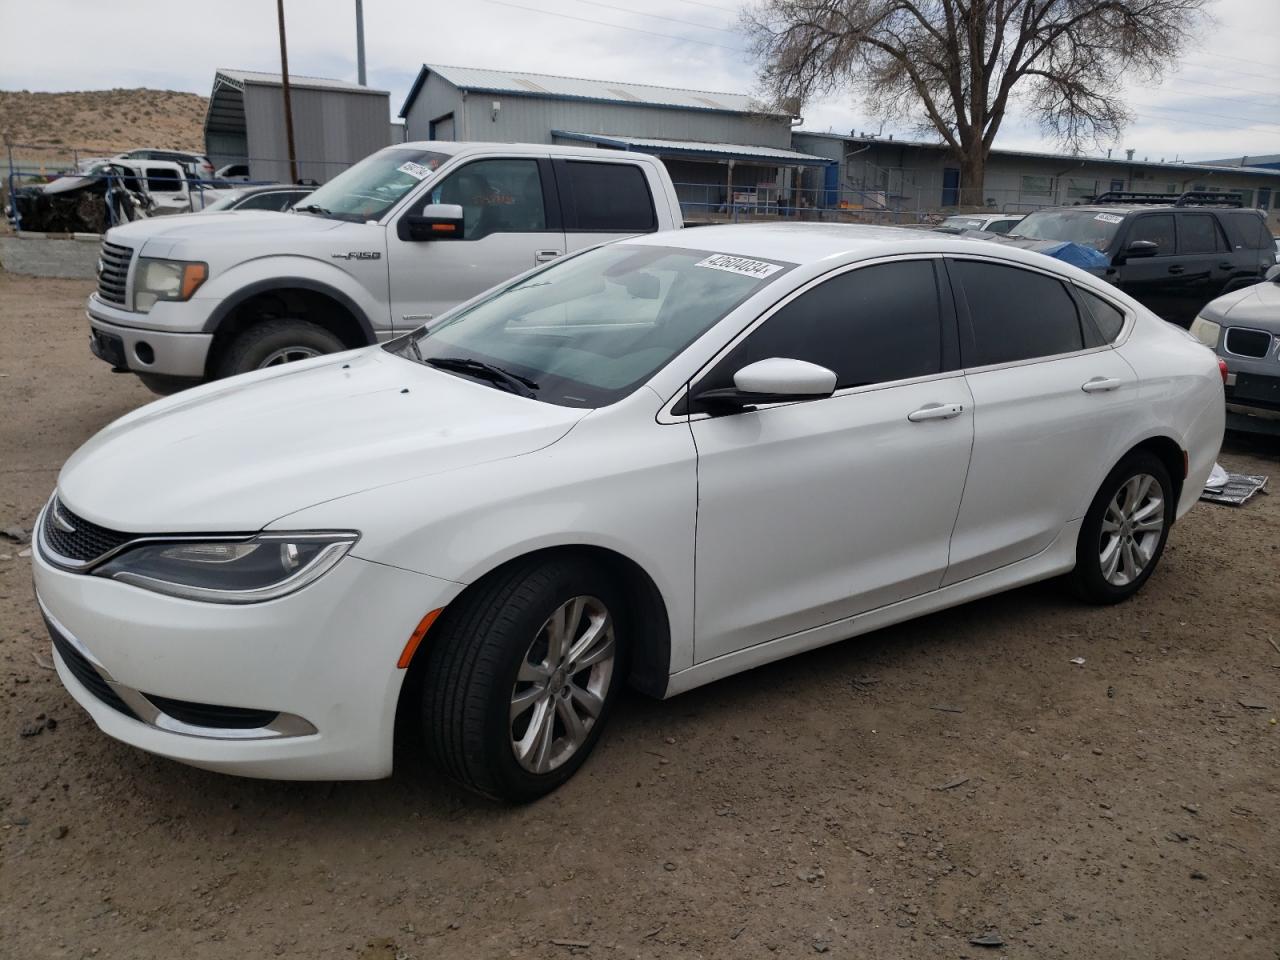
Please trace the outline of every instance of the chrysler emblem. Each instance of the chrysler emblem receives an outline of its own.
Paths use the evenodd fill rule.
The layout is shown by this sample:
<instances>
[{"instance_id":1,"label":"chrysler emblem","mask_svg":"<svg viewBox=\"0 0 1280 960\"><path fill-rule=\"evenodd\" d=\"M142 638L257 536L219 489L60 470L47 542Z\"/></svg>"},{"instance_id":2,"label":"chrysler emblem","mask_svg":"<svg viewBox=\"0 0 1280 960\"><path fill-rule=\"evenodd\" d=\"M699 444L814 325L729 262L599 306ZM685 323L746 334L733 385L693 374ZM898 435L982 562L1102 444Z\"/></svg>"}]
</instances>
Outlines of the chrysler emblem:
<instances>
[{"instance_id":1,"label":"chrysler emblem","mask_svg":"<svg viewBox=\"0 0 1280 960\"><path fill-rule=\"evenodd\" d=\"M72 534L76 533L76 528L69 522L63 514L59 503L55 503L53 507L51 518L54 526L65 533Z\"/></svg>"}]
</instances>

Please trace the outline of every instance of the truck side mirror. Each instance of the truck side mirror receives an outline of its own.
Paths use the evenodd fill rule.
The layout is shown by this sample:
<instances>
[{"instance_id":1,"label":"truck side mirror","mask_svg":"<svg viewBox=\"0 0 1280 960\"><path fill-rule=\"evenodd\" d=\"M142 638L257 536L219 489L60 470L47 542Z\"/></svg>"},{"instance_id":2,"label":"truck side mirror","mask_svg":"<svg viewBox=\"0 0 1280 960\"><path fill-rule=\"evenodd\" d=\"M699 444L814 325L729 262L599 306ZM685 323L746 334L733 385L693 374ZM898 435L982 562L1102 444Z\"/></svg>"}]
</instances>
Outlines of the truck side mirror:
<instances>
[{"instance_id":1,"label":"truck side mirror","mask_svg":"<svg viewBox=\"0 0 1280 960\"><path fill-rule=\"evenodd\" d=\"M408 214L400 218L397 225L397 235L402 241L422 241L446 239L462 239L464 235L464 212L462 206L457 204L427 204L419 214Z\"/></svg>"}]
</instances>

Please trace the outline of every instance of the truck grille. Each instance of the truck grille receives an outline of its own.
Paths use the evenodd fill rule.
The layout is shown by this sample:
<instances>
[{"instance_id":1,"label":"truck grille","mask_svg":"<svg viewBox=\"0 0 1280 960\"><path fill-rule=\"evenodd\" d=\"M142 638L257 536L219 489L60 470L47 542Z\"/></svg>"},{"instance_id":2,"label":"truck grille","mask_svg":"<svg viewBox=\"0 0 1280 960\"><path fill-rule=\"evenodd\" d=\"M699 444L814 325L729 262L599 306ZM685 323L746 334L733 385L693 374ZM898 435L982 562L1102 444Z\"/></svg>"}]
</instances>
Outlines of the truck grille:
<instances>
[{"instance_id":1,"label":"truck grille","mask_svg":"<svg viewBox=\"0 0 1280 960\"><path fill-rule=\"evenodd\" d=\"M1232 327L1228 329L1225 340L1225 347L1228 352L1240 356L1259 358L1264 358L1269 352L1272 340L1271 335L1263 331Z\"/></svg>"},{"instance_id":2,"label":"truck grille","mask_svg":"<svg viewBox=\"0 0 1280 960\"><path fill-rule=\"evenodd\" d=\"M101 248L100 259L101 265L98 280L98 295L103 300L122 305L126 304L126 282L133 251L130 247L115 244L104 241Z\"/></svg>"},{"instance_id":3,"label":"truck grille","mask_svg":"<svg viewBox=\"0 0 1280 960\"><path fill-rule=\"evenodd\" d=\"M134 534L113 531L80 518L69 510L55 497L45 512L42 530L43 539L49 548L61 558L72 561L78 566L95 560L135 538ZM74 529L67 531L55 521L55 516Z\"/></svg>"}]
</instances>

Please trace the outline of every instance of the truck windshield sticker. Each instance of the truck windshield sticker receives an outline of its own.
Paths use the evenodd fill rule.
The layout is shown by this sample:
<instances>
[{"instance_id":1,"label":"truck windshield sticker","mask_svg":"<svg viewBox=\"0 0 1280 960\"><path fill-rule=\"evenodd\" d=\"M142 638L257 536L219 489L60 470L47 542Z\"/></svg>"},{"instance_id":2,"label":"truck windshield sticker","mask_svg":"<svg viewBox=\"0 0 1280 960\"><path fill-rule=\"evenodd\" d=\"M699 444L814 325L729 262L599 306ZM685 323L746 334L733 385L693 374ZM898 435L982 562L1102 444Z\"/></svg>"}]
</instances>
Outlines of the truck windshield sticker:
<instances>
[{"instance_id":1,"label":"truck windshield sticker","mask_svg":"<svg viewBox=\"0 0 1280 960\"><path fill-rule=\"evenodd\" d=\"M1118 215L1105 213L1100 213L1095 216L1095 220L1113 224L1118 224L1123 222L1123 217Z\"/></svg>"},{"instance_id":2,"label":"truck windshield sticker","mask_svg":"<svg viewBox=\"0 0 1280 960\"><path fill-rule=\"evenodd\" d=\"M780 265L762 261L724 254L714 254L698 262L695 266L718 270L759 279L764 279L783 269Z\"/></svg>"},{"instance_id":3,"label":"truck windshield sticker","mask_svg":"<svg viewBox=\"0 0 1280 960\"><path fill-rule=\"evenodd\" d=\"M429 168L412 161L406 161L396 169L407 174L420 181L428 177L433 172Z\"/></svg>"}]
</instances>

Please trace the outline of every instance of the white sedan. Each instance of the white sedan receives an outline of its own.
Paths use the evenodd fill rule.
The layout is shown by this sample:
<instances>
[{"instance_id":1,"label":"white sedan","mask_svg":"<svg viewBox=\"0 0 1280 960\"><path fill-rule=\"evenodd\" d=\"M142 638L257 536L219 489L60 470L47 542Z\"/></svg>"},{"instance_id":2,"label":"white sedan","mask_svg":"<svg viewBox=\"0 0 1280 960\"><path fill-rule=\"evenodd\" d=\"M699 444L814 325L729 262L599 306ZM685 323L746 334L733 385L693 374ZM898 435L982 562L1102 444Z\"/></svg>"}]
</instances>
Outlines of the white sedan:
<instances>
[{"instance_id":1,"label":"white sedan","mask_svg":"<svg viewBox=\"0 0 1280 960\"><path fill-rule=\"evenodd\" d=\"M1154 573L1173 522L1194 505L1218 454L1224 416L1222 373L1214 354L1112 287L1060 261L1003 246L893 228L744 224L653 234L589 250L522 276L390 343L239 376L150 404L106 427L67 462L40 521L34 576L63 683L105 732L142 749L213 770L272 778L374 778L390 774L396 730L413 733L440 769L478 792L519 802L546 793L570 777L594 747L624 681L660 698L802 651L1044 578L1067 574L1085 600L1104 604L1127 599Z\"/></svg>"}]
</instances>

